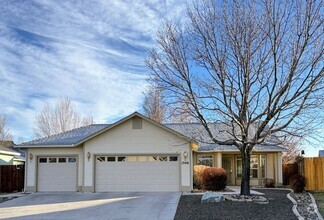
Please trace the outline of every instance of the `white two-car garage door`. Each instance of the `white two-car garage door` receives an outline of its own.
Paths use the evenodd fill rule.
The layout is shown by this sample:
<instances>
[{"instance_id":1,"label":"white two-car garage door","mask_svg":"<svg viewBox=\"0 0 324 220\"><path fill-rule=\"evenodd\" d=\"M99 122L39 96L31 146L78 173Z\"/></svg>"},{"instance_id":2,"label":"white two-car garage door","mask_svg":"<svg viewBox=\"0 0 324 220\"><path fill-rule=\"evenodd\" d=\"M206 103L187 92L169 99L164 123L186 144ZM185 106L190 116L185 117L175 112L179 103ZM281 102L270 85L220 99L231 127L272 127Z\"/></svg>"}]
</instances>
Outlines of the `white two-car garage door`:
<instances>
[{"instance_id":1,"label":"white two-car garage door","mask_svg":"<svg viewBox=\"0 0 324 220\"><path fill-rule=\"evenodd\" d=\"M37 191L42 192L53 192L76 191L77 187L77 157L38 157L38 178Z\"/></svg>"},{"instance_id":2,"label":"white two-car garage door","mask_svg":"<svg viewBox=\"0 0 324 220\"><path fill-rule=\"evenodd\" d=\"M179 181L180 177L179 172L180 172L179 165L178 156L174 155L154 155L120 156L96 156L95 181L95 192L121 192L125 191L132 192L179 191Z\"/></svg>"}]
</instances>

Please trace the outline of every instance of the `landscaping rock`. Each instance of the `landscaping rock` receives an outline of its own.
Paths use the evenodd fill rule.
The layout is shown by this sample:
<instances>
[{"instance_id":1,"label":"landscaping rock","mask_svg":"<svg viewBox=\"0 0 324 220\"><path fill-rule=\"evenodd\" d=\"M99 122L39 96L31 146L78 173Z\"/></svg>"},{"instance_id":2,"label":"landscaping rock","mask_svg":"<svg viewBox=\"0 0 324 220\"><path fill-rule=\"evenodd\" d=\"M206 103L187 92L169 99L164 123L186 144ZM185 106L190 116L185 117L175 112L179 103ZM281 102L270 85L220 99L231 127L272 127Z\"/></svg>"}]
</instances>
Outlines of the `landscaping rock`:
<instances>
[{"instance_id":1,"label":"landscaping rock","mask_svg":"<svg viewBox=\"0 0 324 220\"><path fill-rule=\"evenodd\" d=\"M209 191L205 192L201 200L201 203L212 203L221 202L225 201L225 199L223 195L219 193L213 192L207 192Z\"/></svg>"},{"instance_id":2,"label":"landscaping rock","mask_svg":"<svg viewBox=\"0 0 324 220\"><path fill-rule=\"evenodd\" d=\"M262 196L255 195L249 196L244 196L237 194L228 194L230 195L225 195L225 199L232 201L239 202L253 202L261 204L267 204L269 203L268 199Z\"/></svg>"},{"instance_id":3,"label":"landscaping rock","mask_svg":"<svg viewBox=\"0 0 324 220\"><path fill-rule=\"evenodd\" d=\"M297 210L301 216L305 218L306 219L320 219L315 210L315 208L312 202L312 200L309 194L310 193L304 192L300 193L290 193L291 196L296 200L297 204Z\"/></svg>"}]
</instances>

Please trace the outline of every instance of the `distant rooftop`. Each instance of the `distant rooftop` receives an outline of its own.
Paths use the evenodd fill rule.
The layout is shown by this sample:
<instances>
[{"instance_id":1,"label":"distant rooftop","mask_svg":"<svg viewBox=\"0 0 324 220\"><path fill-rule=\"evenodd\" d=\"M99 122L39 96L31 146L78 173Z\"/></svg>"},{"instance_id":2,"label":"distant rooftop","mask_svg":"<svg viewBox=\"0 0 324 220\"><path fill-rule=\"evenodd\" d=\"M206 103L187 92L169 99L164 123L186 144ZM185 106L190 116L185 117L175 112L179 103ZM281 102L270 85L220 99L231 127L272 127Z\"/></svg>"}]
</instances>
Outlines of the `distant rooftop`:
<instances>
[{"instance_id":1,"label":"distant rooftop","mask_svg":"<svg viewBox=\"0 0 324 220\"><path fill-rule=\"evenodd\" d=\"M324 150L319 150L319 157L324 157Z\"/></svg>"},{"instance_id":2,"label":"distant rooftop","mask_svg":"<svg viewBox=\"0 0 324 220\"><path fill-rule=\"evenodd\" d=\"M0 153L11 155L18 155L16 156L20 155L20 153L12 149L12 148L14 145L13 141L1 141L0 144Z\"/></svg>"}]
</instances>

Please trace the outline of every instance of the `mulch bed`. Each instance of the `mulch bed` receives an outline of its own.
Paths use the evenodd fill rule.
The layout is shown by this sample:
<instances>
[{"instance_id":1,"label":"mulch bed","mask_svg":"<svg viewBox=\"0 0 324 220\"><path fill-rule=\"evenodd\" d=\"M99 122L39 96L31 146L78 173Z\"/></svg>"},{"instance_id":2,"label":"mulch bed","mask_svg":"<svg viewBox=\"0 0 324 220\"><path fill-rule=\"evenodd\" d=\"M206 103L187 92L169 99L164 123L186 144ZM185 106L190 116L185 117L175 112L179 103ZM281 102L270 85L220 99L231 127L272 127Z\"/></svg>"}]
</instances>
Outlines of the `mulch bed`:
<instances>
[{"instance_id":1,"label":"mulch bed","mask_svg":"<svg viewBox=\"0 0 324 220\"><path fill-rule=\"evenodd\" d=\"M285 190L257 189L259 192L265 193L264 197L265 197L269 200L269 204L260 204L252 202L235 202L226 200L225 202L215 203L201 203L201 195L183 195L180 200L175 217L175 219L215 219L260 219L264 220L269 219L281 219L288 220L297 219L292 210L293 203L287 198L287 194L291 191Z\"/></svg>"}]
</instances>

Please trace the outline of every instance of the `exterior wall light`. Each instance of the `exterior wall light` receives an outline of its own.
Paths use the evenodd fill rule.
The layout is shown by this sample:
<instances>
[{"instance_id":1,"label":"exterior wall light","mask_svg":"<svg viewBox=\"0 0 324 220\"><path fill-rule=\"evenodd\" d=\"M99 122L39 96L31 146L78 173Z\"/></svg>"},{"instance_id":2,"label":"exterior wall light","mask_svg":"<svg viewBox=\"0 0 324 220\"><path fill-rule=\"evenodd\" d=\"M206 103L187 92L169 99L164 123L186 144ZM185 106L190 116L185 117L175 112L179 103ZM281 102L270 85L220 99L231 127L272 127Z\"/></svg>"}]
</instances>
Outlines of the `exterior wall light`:
<instances>
[{"instance_id":1,"label":"exterior wall light","mask_svg":"<svg viewBox=\"0 0 324 220\"><path fill-rule=\"evenodd\" d=\"M184 151L183 154L184 159L186 162L188 155L187 151Z\"/></svg>"},{"instance_id":2,"label":"exterior wall light","mask_svg":"<svg viewBox=\"0 0 324 220\"><path fill-rule=\"evenodd\" d=\"M33 158L33 154L31 153L30 152L29 156L30 162Z\"/></svg>"},{"instance_id":3,"label":"exterior wall light","mask_svg":"<svg viewBox=\"0 0 324 220\"><path fill-rule=\"evenodd\" d=\"M88 151L87 156L88 161L89 161L91 157L91 153L89 152Z\"/></svg>"}]
</instances>

